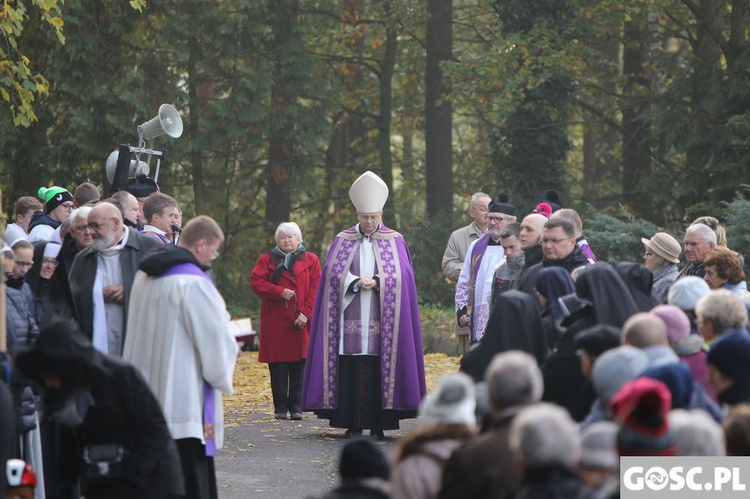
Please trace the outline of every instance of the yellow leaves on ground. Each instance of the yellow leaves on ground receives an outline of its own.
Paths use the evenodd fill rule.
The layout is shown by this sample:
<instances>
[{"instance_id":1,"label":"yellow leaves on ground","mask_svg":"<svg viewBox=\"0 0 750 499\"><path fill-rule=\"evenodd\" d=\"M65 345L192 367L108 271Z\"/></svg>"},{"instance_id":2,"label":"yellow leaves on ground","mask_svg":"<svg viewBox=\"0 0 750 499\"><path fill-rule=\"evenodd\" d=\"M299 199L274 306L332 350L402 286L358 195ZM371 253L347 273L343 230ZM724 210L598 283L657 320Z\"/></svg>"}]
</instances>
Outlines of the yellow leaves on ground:
<instances>
[{"instance_id":1,"label":"yellow leaves on ground","mask_svg":"<svg viewBox=\"0 0 750 499\"><path fill-rule=\"evenodd\" d=\"M231 426L231 420L239 420L242 416L254 413L264 413L270 416L273 412L269 373L266 364L258 362L258 352L245 352L237 361L234 376L234 394L224 398L224 406ZM441 375L458 371L459 359L438 353L426 354L424 358L427 387L428 391L432 391Z\"/></svg>"}]
</instances>

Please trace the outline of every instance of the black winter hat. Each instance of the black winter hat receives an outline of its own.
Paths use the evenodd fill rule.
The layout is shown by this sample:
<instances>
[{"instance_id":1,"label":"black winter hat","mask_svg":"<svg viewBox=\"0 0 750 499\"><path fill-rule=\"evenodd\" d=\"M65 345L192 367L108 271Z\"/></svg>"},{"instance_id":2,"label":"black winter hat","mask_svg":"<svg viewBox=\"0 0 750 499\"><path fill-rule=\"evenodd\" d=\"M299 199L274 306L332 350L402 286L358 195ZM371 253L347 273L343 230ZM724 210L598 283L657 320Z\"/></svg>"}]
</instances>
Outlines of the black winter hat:
<instances>
[{"instance_id":1,"label":"black winter hat","mask_svg":"<svg viewBox=\"0 0 750 499\"><path fill-rule=\"evenodd\" d=\"M545 202L549 204L552 209L552 212L559 211L562 207L562 199L560 194L555 189L549 189L544 192L540 201L540 203Z\"/></svg>"},{"instance_id":2,"label":"black winter hat","mask_svg":"<svg viewBox=\"0 0 750 499\"><path fill-rule=\"evenodd\" d=\"M390 479L390 466L385 456L379 447L369 439L360 438L345 445L341 452L339 470L342 480L369 478L376 477L386 480Z\"/></svg>"},{"instance_id":3,"label":"black winter hat","mask_svg":"<svg viewBox=\"0 0 750 499\"><path fill-rule=\"evenodd\" d=\"M597 357L606 351L620 346L621 342L620 330L612 326L604 324L601 324L592 326L581 331L575 338L575 346L589 354Z\"/></svg>"},{"instance_id":4,"label":"black winter hat","mask_svg":"<svg viewBox=\"0 0 750 499\"><path fill-rule=\"evenodd\" d=\"M496 197L490 202L489 207L489 212L496 213L501 213L513 216L515 212L515 208L509 201L509 197L507 193L502 193Z\"/></svg>"}]
</instances>

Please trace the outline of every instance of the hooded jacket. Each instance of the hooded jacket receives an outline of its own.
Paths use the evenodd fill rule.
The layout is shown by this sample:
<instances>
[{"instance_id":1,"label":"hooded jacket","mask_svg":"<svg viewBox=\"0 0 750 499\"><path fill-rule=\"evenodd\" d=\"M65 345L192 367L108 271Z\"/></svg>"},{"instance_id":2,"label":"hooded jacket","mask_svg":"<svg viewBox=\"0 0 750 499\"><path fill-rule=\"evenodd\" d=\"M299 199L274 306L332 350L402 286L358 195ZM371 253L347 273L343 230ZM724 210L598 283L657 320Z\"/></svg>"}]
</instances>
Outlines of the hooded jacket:
<instances>
[{"instance_id":1,"label":"hooded jacket","mask_svg":"<svg viewBox=\"0 0 750 499\"><path fill-rule=\"evenodd\" d=\"M87 390L93 400L80 425L73 428L60 425L59 477L60 497L72 498L74 484L80 478L82 491L88 499L153 498L184 494L184 482L176 446L169 432L160 407L140 373L132 366L117 358L104 355L94 349L90 341L82 335L72 321L53 323L42 331L33 347L16 355L16 368L30 378L43 385L46 377L58 377L61 382L62 390L45 389L44 394L44 405L46 414L54 414L65 401L67 394ZM113 478L88 478L84 472L83 453L85 448L103 444L121 445L124 449L121 475Z\"/></svg>"}]
</instances>

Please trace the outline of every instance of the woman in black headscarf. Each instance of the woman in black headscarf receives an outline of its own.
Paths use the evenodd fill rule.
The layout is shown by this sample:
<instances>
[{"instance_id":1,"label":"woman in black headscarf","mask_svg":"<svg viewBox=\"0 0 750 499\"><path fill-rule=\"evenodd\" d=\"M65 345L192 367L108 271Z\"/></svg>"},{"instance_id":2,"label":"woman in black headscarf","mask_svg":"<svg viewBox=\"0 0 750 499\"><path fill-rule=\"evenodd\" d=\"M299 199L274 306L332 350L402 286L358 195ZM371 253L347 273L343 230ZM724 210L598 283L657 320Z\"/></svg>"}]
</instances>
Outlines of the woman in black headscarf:
<instances>
[{"instance_id":1,"label":"woman in black headscarf","mask_svg":"<svg viewBox=\"0 0 750 499\"><path fill-rule=\"evenodd\" d=\"M638 312L636 304L622 280L612 266L606 263L595 263L585 268L579 275L575 283L577 295L586 305L563 321L562 326L566 328L564 333L542 367L545 390L543 400L556 403L568 409L574 420L581 421L587 415L595 398L594 392L590 382L585 379L581 371L579 358L576 351L575 338L578 333L587 328L599 324L611 325L619 329L630 316Z\"/></svg>"},{"instance_id":2,"label":"woman in black headscarf","mask_svg":"<svg viewBox=\"0 0 750 499\"><path fill-rule=\"evenodd\" d=\"M26 276L26 280L33 294L36 308L37 321L40 329L56 319L75 319L75 311L68 279L68 270L62 260L61 245L53 242L44 241L35 243L33 264Z\"/></svg>"},{"instance_id":3,"label":"woman in black headscarf","mask_svg":"<svg viewBox=\"0 0 750 499\"><path fill-rule=\"evenodd\" d=\"M482 381L487 367L496 354L510 350L521 350L527 352L536 358L537 362L541 365L548 353L548 348L542 325L538 302L533 296L516 290L512 290L499 295L490 317L483 339L462 358L460 370L468 374L477 382Z\"/></svg>"},{"instance_id":4,"label":"woman in black headscarf","mask_svg":"<svg viewBox=\"0 0 750 499\"><path fill-rule=\"evenodd\" d=\"M653 277L653 273L643 265L638 263L625 262L621 262L616 265L616 270L628 289L640 312L648 312L659 303L652 297Z\"/></svg>"},{"instance_id":5,"label":"woman in black headscarf","mask_svg":"<svg viewBox=\"0 0 750 499\"><path fill-rule=\"evenodd\" d=\"M566 315L559 298L576 292L574 282L567 271L560 267L548 267L542 269L538 274L535 288L542 308L542 321L548 345L553 349L563 332L559 325Z\"/></svg>"}]
</instances>

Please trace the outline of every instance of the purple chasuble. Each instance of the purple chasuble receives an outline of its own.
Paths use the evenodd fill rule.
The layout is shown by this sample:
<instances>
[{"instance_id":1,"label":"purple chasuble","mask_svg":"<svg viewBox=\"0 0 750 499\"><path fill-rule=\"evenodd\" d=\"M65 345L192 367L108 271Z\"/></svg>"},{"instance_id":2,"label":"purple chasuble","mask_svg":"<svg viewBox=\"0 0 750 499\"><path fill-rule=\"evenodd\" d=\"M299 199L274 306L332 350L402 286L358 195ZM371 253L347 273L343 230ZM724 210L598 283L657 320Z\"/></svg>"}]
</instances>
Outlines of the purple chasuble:
<instances>
[{"instance_id":1,"label":"purple chasuble","mask_svg":"<svg viewBox=\"0 0 750 499\"><path fill-rule=\"evenodd\" d=\"M206 456L215 456L216 452L215 433L215 389L208 382L204 381L204 410L203 408L204 426L205 452ZM173 276L183 274L201 276L215 286L212 280L196 265L192 263L182 263L172 267L159 277Z\"/></svg>"},{"instance_id":2,"label":"purple chasuble","mask_svg":"<svg viewBox=\"0 0 750 499\"><path fill-rule=\"evenodd\" d=\"M397 232L382 226L370 238L375 256L376 267L380 280L379 297L373 296L369 325L370 345L367 353L380 356L383 410L415 411L426 393L421 332L416 286L409 252L403 237ZM338 234L330 248L319 285L310 333L310 339L302 389L302 409L306 411L334 409L338 407L338 360L340 348L341 318L343 312L345 333L344 352L357 351L361 344L360 300L356 297L346 310L342 310L347 272L358 275L360 246L364 236L353 227ZM373 350L373 343L379 344L378 352Z\"/></svg>"}]
</instances>

